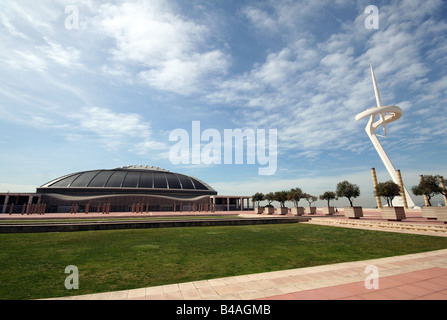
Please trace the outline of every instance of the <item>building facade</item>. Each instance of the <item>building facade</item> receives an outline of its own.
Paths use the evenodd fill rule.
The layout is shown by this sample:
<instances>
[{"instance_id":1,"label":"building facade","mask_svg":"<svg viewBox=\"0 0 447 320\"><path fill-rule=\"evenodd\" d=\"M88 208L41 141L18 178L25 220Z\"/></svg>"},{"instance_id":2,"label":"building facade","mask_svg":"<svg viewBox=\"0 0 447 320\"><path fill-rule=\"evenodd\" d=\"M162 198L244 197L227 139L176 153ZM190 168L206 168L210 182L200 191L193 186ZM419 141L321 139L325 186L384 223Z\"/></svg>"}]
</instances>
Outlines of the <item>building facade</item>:
<instances>
[{"instance_id":1,"label":"building facade","mask_svg":"<svg viewBox=\"0 0 447 320\"><path fill-rule=\"evenodd\" d=\"M219 197L214 189L206 183L194 177L165 170L157 167L147 166L127 166L119 168L95 170L72 173L55 179L37 188L35 193L6 193L0 194L0 213L40 213L111 212L158 212L162 211L179 212L244 210L249 208L248 197ZM244 206L244 199L247 199L247 206Z\"/></svg>"}]
</instances>

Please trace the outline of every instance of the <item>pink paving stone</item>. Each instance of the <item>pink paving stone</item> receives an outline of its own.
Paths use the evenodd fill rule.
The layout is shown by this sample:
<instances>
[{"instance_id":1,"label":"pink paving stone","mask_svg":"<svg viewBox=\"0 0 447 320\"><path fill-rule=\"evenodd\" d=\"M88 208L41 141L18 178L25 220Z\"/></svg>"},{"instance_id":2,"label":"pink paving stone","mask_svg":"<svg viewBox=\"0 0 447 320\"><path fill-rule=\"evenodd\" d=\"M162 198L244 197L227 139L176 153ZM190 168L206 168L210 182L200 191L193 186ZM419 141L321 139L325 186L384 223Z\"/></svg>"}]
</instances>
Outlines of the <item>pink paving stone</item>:
<instances>
[{"instance_id":1,"label":"pink paving stone","mask_svg":"<svg viewBox=\"0 0 447 320\"><path fill-rule=\"evenodd\" d=\"M389 279L393 280L402 284L402 285L405 284L417 282L423 280L413 274L405 273L406 274L402 274L391 276L390 275ZM380 279L379 280L380 282Z\"/></svg>"},{"instance_id":2,"label":"pink paving stone","mask_svg":"<svg viewBox=\"0 0 447 320\"><path fill-rule=\"evenodd\" d=\"M406 290L405 291L406 286L401 286L403 287L395 287L377 291L382 295L387 296L389 300L411 300L420 297L419 295L410 291Z\"/></svg>"},{"instance_id":3,"label":"pink paving stone","mask_svg":"<svg viewBox=\"0 0 447 320\"><path fill-rule=\"evenodd\" d=\"M285 294L281 295L277 295L269 297L266 297L258 299L259 300L299 300L292 294Z\"/></svg>"},{"instance_id":4,"label":"pink paving stone","mask_svg":"<svg viewBox=\"0 0 447 320\"><path fill-rule=\"evenodd\" d=\"M431 294L415 299L418 300L447 300L447 294L443 294L442 292L439 292Z\"/></svg>"},{"instance_id":5,"label":"pink paving stone","mask_svg":"<svg viewBox=\"0 0 447 320\"><path fill-rule=\"evenodd\" d=\"M358 296L349 296L349 297L338 299L339 300L364 300L362 299Z\"/></svg>"},{"instance_id":6,"label":"pink paving stone","mask_svg":"<svg viewBox=\"0 0 447 320\"><path fill-rule=\"evenodd\" d=\"M443 287L443 289L447 288L447 279L446 279L442 277L437 277L439 278L436 278L425 280L432 284L435 284Z\"/></svg>"},{"instance_id":7,"label":"pink paving stone","mask_svg":"<svg viewBox=\"0 0 447 320\"><path fill-rule=\"evenodd\" d=\"M406 292L409 292L418 296L419 297L420 297L433 293L433 289L430 289L415 285L416 284L408 284L397 288Z\"/></svg>"},{"instance_id":8,"label":"pink paving stone","mask_svg":"<svg viewBox=\"0 0 447 320\"><path fill-rule=\"evenodd\" d=\"M322 288L315 291L317 293L329 299L341 299L346 298L353 295L352 294L352 293L346 290L341 286L336 286L332 287Z\"/></svg>"},{"instance_id":9,"label":"pink paving stone","mask_svg":"<svg viewBox=\"0 0 447 320\"><path fill-rule=\"evenodd\" d=\"M353 283L345 284L338 286L341 288L346 291L351 293L351 295L358 295L369 292L369 290L364 286L364 282L357 282Z\"/></svg>"},{"instance_id":10,"label":"pink paving stone","mask_svg":"<svg viewBox=\"0 0 447 320\"><path fill-rule=\"evenodd\" d=\"M389 300L391 299L387 296L380 294L380 291L376 291L378 292L370 292L362 294L357 296L359 299L366 300Z\"/></svg>"},{"instance_id":11,"label":"pink paving stone","mask_svg":"<svg viewBox=\"0 0 447 320\"><path fill-rule=\"evenodd\" d=\"M328 298L316 290L305 290L307 291L302 291L290 294L295 298L292 299L297 300L327 300Z\"/></svg>"},{"instance_id":12,"label":"pink paving stone","mask_svg":"<svg viewBox=\"0 0 447 320\"><path fill-rule=\"evenodd\" d=\"M385 278L379 278L379 283L378 281L379 289L385 289L393 287L401 286L407 284L407 282L403 281L402 281L398 278L394 278L389 277Z\"/></svg>"},{"instance_id":13,"label":"pink paving stone","mask_svg":"<svg viewBox=\"0 0 447 320\"><path fill-rule=\"evenodd\" d=\"M437 279L430 279L428 280L411 283L415 286L421 287L433 291L431 292L436 292L444 290L447 286L437 283Z\"/></svg>"},{"instance_id":14,"label":"pink paving stone","mask_svg":"<svg viewBox=\"0 0 447 320\"><path fill-rule=\"evenodd\" d=\"M273 299L280 300L293 299L300 300L309 299L313 300L336 299L349 299L353 300L357 299L368 300L403 300L422 299L428 297L432 297L437 300L444 296L447 300L447 276L443 275L447 272L447 268L430 268L428 269L411 272L404 274L386 277L379 279L379 289L366 289L363 282L358 282L347 284L297 292L269 297L264 299ZM431 274L432 278L427 279Z\"/></svg>"}]
</instances>

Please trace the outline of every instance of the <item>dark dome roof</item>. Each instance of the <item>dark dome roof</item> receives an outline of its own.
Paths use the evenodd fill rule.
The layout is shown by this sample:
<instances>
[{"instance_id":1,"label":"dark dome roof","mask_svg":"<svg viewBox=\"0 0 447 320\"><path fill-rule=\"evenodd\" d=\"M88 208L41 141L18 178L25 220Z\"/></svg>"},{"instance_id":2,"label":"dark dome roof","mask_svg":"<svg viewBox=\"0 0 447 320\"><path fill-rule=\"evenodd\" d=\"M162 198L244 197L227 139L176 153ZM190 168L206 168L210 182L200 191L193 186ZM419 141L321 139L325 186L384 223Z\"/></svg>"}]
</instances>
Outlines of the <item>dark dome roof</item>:
<instances>
[{"instance_id":1,"label":"dark dome roof","mask_svg":"<svg viewBox=\"0 0 447 320\"><path fill-rule=\"evenodd\" d=\"M135 189L151 189L201 191L208 191L215 192L215 190L199 179L178 173L173 173L157 167L145 166L127 166L122 168L86 171L69 174L51 181L41 186L39 189L66 188L106 188Z\"/></svg>"}]
</instances>

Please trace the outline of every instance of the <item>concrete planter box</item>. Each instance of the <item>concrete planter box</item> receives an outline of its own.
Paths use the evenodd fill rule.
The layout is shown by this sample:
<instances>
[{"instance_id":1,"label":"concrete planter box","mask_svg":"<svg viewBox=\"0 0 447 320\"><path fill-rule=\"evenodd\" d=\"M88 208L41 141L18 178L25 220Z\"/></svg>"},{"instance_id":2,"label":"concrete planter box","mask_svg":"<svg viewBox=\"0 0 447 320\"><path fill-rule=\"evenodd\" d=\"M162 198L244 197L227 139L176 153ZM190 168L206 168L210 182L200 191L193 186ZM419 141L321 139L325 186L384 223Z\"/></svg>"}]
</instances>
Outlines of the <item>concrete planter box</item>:
<instances>
[{"instance_id":1,"label":"concrete planter box","mask_svg":"<svg viewBox=\"0 0 447 320\"><path fill-rule=\"evenodd\" d=\"M445 206L441 206L443 207L436 207L436 212L437 220L440 221L444 221L442 222L447 223L447 207Z\"/></svg>"},{"instance_id":2,"label":"concrete planter box","mask_svg":"<svg viewBox=\"0 0 447 320\"><path fill-rule=\"evenodd\" d=\"M286 215L288 212L288 208L286 207L281 207L277 208L277 213L281 215Z\"/></svg>"},{"instance_id":3,"label":"concrete planter box","mask_svg":"<svg viewBox=\"0 0 447 320\"><path fill-rule=\"evenodd\" d=\"M437 219L436 212L436 207L422 207L421 212L422 210L422 217L429 219Z\"/></svg>"},{"instance_id":4,"label":"concrete planter box","mask_svg":"<svg viewBox=\"0 0 447 320\"><path fill-rule=\"evenodd\" d=\"M391 221L401 221L402 219L406 219L405 211L403 207L383 207L385 208L381 208L382 215L382 219L385 219Z\"/></svg>"},{"instance_id":5,"label":"concrete planter box","mask_svg":"<svg viewBox=\"0 0 447 320\"><path fill-rule=\"evenodd\" d=\"M306 212L309 214L316 214L316 207L306 207Z\"/></svg>"},{"instance_id":6,"label":"concrete planter box","mask_svg":"<svg viewBox=\"0 0 447 320\"><path fill-rule=\"evenodd\" d=\"M264 213L269 214L273 214L274 212L274 208L272 207L265 207L264 209Z\"/></svg>"},{"instance_id":7,"label":"concrete planter box","mask_svg":"<svg viewBox=\"0 0 447 320\"><path fill-rule=\"evenodd\" d=\"M323 214L329 215L333 215L335 212L334 207L323 207L322 210L323 210Z\"/></svg>"},{"instance_id":8,"label":"concrete planter box","mask_svg":"<svg viewBox=\"0 0 447 320\"><path fill-rule=\"evenodd\" d=\"M254 212L258 214L262 214L264 212L264 208L262 207L256 207L258 208L254 208Z\"/></svg>"},{"instance_id":9,"label":"concrete planter box","mask_svg":"<svg viewBox=\"0 0 447 320\"><path fill-rule=\"evenodd\" d=\"M361 217L363 217L363 212L362 207L344 207L344 216L350 219L358 219Z\"/></svg>"},{"instance_id":10,"label":"concrete planter box","mask_svg":"<svg viewBox=\"0 0 447 320\"><path fill-rule=\"evenodd\" d=\"M291 210L293 215L302 216L304 213L304 207L292 207Z\"/></svg>"}]
</instances>

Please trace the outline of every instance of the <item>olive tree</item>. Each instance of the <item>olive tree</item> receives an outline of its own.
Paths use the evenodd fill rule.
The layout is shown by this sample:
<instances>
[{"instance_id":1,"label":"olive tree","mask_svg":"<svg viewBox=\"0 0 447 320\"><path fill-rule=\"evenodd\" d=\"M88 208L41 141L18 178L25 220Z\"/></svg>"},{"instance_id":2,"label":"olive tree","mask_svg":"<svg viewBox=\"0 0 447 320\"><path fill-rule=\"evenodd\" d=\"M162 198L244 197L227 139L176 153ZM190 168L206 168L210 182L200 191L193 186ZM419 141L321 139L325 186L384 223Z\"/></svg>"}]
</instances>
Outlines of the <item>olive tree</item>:
<instances>
[{"instance_id":1,"label":"olive tree","mask_svg":"<svg viewBox=\"0 0 447 320\"><path fill-rule=\"evenodd\" d=\"M307 201L309 203L309 207L312 207L312 203L316 201L317 199L318 198L314 196L306 193L304 196L304 197Z\"/></svg>"},{"instance_id":2,"label":"olive tree","mask_svg":"<svg viewBox=\"0 0 447 320\"><path fill-rule=\"evenodd\" d=\"M265 194L263 199L267 201L268 203L267 207L274 207L270 204L274 201L275 201L275 197L273 192L272 192Z\"/></svg>"},{"instance_id":3,"label":"olive tree","mask_svg":"<svg viewBox=\"0 0 447 320\"><path fill-rule=\"evenodd\" d=\"M380 183L378 183L376 188L375 189L375 193L377 196L384 197L386 200L389 207L393 207L392 202L394 198L395 197L400 195L401 191L400 186L391 180L386 182Z\"/></svg>"},{"instance_id":4,"label":"olive tree","mask_svg":"<svg viewBox=\"0 0 447 320\"><path fill-rule=\"evenodd\" d=\"M252 201L253 201L259 209L260 206L260 202L264 200L264 194L257 192L259 193L255 193L252 197Z\"/></svg>"},{"instance_id":5,"label":"olive tree","mask_svg":"<svg viewBox=\"0 0 447 320\"><path fill-rule=\"evenodd\" d=\"M321 195L319 196L320 200L326 200L329 208L330 205L330 201L335 199L336 200L337 198L336 193L331 191L326 191Z\"/></svg>"},{"instance_id":6,"label":"olive tree","mask_svg":"<svg viewBox=\"0 0 447 320\"><path fill-rule=\"evenodd\" d=\"M295 207L299 207L299 205L298 205L300 200L303 199L304 195L302 189L298 188L292 188L289 192L288 199L294 203Z\"/></svg>"},{"instance_id":7,"label":"olive tree","mask_svg":"<svg viewBox=\"0 0 447 320\"><path fill-rule=\"evenodd\" d=\"M417 185L412 187L412 191L415 195L420 196L424 195L427 196L429 206L431 206L431 202L430 201L432 197L436 195L441 193L444 194L445 192L441 186L440 183L440 176L436 175L425 175L421 177L421 182Z\"/></svg>"},{"instance_id":8,"label":"olive tree","mask_svg":"<svg viewBox=\"0 0 447 320\"><path fill-rule=\"evenodd\" d=\"M337 184L336 193L338 197L345 197L349 200L351 208L352 206L353 208L353 199L359 196L360 196L360 190L358 186L349 182L345 180L345 181L341 182Z\"/></svg>"},{"instance_id":9,"label":"olive tree","mask_svg":"<svg viewBox=\"0 0 447 320\"><path fill-rule=\"evenodd\" d=\"M279 202L281 207L283 208L285 207L285 203L288 199L288 191L278 191L274 193L274 200Z\"/></svg>"}]
</instances>

